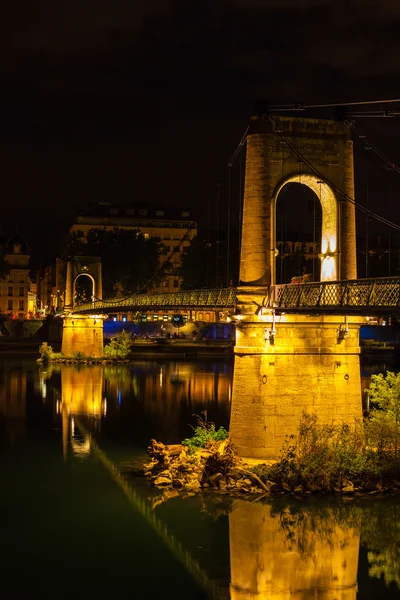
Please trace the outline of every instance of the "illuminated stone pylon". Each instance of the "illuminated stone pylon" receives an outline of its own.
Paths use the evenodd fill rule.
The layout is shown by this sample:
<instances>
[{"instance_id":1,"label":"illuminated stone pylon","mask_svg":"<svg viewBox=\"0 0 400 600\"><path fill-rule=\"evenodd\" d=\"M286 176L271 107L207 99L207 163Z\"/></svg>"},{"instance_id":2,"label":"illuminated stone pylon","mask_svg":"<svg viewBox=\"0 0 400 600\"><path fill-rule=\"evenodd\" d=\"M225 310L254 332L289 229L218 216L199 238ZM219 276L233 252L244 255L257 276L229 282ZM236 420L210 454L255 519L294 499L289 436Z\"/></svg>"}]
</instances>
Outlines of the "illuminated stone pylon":
<instances>
[{"instance_id":1,"label":"illuminated stone pylon","mask_svg":"<svg viewBox=\"0 0 400 600\"><path fill-rule=\"evenodd\" d=\"M71 314L63 318L62 353L67 357L72 357L74 353L79 352L88 357L97 358L102 357L104 353L103 334L103 326L104 316L100 315L87 315Z\"/></svg>"},{"instance_id":2,"label":"illuminated stone pylon","mask_svg":"<svg viewBox=\"0 0 400 600\"><path fill-rule=\"evenodd\" d=\"M340 195L334 190L340 190L350 198L354 199L353 143L348 129L344 123L335 121L286 117L274 117L273 122L259 119L253 120L247 139L246 170L241 247L240 284L246 286L266 286L275 284L276 232L276 204L280 192L285 184L295 182L305 185L314 191L321 202L322 216L321 259L321 280L333 280L356 279L356 241L355 206ZM333 267L327 266L333 261Z\"/></svg>"},{"instance_id":3,"label":"illuminated stone pylon","mask_svg":"<svg viewBox=\"0 0 400 600\"><path fill-rule=\"evenodd\" d=\"M312 514L303 513L298 521L287 508L280 514L272 514L270 505L236 500L233 505L229 518L231 580L230 593L231 600L302 600L306 598L317 598L321 600L356 600L357 592L357 575L360 539L359 531L336 521L334 510L320 511L315 521Z\"/></svg>"},{"instance_id":4,"label":"illuminated stone pylon","mask_svg":"<svg viewBox=\"0 0 400 600\"><path fill-rule=\"evenodd\" d=\"M232 440L243 457L277 458L286 434L296 434L303 410L316 412L323 423L344 421L351 424L361 416L362 406L359 361L359 327L366 319L342 315L288 314L275 317L273 310L265 308L271 285L275 285L276 235L276 203L280 191L286 182L297 181L318 192L322 209L321 280L356 279L356 240L354 204L337 195L334 189L339 189L354 199L353 147L348 130L343 123L323 120L274 117L274 123L256 120L247 138L246 170L241 251L240 279L236 319L236 343L230 431ZM304 158L302 163L292 147L297 148ZM307 164L317 166L319 177Z\"/></svg>"}]
</instances>

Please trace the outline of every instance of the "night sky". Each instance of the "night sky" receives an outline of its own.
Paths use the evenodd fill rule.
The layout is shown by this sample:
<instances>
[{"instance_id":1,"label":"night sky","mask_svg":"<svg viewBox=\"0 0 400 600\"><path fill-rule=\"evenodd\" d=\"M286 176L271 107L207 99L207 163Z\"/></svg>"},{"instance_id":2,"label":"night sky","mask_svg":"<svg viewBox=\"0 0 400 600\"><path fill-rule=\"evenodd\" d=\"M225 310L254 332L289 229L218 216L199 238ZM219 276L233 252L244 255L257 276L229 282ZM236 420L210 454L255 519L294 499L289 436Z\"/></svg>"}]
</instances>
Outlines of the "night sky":
<instances>
[{"instance_id":1,"label":"night sky","mask_svg":"<svg viewBox=\"0 0 400 600\"><path fill-rule=\"evenodd\" d=\"M2 231L9 234L17 226L28 241L37 260L57 253L57 243L79 210L96 201L121 202L149 201L176 207L189 207L199 212L214 197L217 181L221 183L221 228L226 215L228 164L258 101L319 103L396 98L400 96L400 2L396 0L215 0L207 1L149 0L22 0L2 6L0 67L2 80L0 145L2 173ZM398 196L400 175L387 171L379 160L356 143L356 199L365 205L367 184L369 207L400 223ZM395 163L400 163L400 117L393 119L363 119L356 123ZM238 174L232 174L233 216L239 195Z\"/></svg>"}]
</instances>

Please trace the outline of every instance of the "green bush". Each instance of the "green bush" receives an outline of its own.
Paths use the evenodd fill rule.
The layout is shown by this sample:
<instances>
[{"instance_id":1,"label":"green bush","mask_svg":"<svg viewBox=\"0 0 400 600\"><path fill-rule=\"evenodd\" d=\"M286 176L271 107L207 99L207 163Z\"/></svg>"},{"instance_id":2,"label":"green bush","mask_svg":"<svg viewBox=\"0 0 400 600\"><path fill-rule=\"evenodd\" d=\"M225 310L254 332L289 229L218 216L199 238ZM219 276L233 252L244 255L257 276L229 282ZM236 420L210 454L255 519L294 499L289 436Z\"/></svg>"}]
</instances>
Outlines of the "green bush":
<instances>
[{"instance_id":1,"label":"green bush","mask_svg":"<svg viewBox=\"0 0 400 600\"><path fill-rule=\"evenodd\" d=\"M383 411L378 419L356 423L353 428L344 423L336 425L320 425L315 414L303 413L297 436L288 436L281 451L280 459L272 465L256 465L252 470L264 481L268 480L281 484L285 483L293 488L299 485L311 491L330 492L340 489L347 479L357 486L362 486L371 481L389 484L400 477L400 459L393 455L392 444L392 431L387 426L387 415ZM384 451L389 442L390 452ZM373 438L374 446L370 443Z\"/></svg>"},{"instance_id":2,"label":"green bush","mask_svg":"<svg viewBox=\"0 0 400 600\"><path fill-rule=\"evenodd\" d=\"M193 415L197 421L197 426L194 427L190 425L194 432L194 434L191 438L187 438L182 441L182 444L188 447L190 453L194 453L199 448L204 448L212 442L222 441L228 438L229 433L222 425L218 430L215 428L215 424L207 421L207 411L202 411L204 418L198 415Z\"/></svg>"},{"instance_id":3,"label":"green bush","mask_svg":"<svg viewBox=\"0 0 400 600\"><path fill-rule=\"evenodd\" d=\"M104 352L105 356L111 359L122 360L127 358L129 354L131 348L132 342L130 335L123 329L115 338L111 340L110 344L105 347Z\"/></svg>"},{"instance_id":4,"label":"green bush","mask_svg":"<svg viewBox=\"0 0 400 600\"><path fill-rule=\"evenodd\" d=\"M40 357L42 362L44 363L48 363L53 357L54 353L53 354L53 349L47 342L43 342L39 348Z\"/></svg>"},{"instance_id":5,"label":"green bush","mask_svg":"<svg viewBox=\"0 0 400 600\"><path fill-rule=\"evenodd\" d=\"M74 351L72 355L73 360L77 360L80 361L84 360L88 357L83 353L85 352L79 351Z\"/></svg>"},{"instance_id":6,"label":"green bush","mask_svg":"<svg viewBox=\"0 0 400 600\"><path fill-rule=\"evenodd\" d=\"M379 407L371 411L369 418L370 423L367 429L369 443L376 448L379 452L393 453L396 459L400 452L400 373L387 372L385 375L381 373L377 375L372 375L370 385L367 390L370 400Z\"/></svg>"}]
</instances>

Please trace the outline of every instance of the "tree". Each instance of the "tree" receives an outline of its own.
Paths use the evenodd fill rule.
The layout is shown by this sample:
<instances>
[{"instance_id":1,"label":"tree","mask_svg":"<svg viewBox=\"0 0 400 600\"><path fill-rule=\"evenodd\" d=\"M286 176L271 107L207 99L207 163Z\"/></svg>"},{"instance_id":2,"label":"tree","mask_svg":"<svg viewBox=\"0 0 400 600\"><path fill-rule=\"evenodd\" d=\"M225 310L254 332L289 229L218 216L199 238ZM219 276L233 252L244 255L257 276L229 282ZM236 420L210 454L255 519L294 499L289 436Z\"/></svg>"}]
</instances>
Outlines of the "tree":
<instances>
[{"instance_id":1,"label":"tree","mask_svg":"<svg viewBox=\"0 0 400 600\"><path fill-rule=\"evenodd\" d=\"M131 230L118 228L108 229L93 228L88 231L86 240L77 235L70 236L69 250L72 255L96 256L102 259L103 294L104 298L120 295L128 295L141 290L152 277L159 266L159 259L160 247L159 240L154 238L147 238L138 230ZM159 283L160 277L151 280L151 288Z\"/></svg>"},{"instance_id":2,"label":"tree","mask_svg":"<svg viewBox=\"0 0 400 600\"><path fill-rule=\"evenodd\" d=\"M376 432L381 432L381 446L391 446L394 450L395 457L397 458L399 449L400 431L400 373L387 372L386 375L382 374L372 375L370 385L367 391L370 398L381 410L373 409L370 414L370 419L371 423L370 430L375 433L374 437L378 437Z\"/></svg>"},{"instance_id":3,"label":"tree","mask_svg":"<svg viewBox=\"0 0 400 600\"><path fill-rule=\"evenodd\" d=\"M114 339L112 339L109 345L105 346L104 353L107 358L116 359L126 359L128 356L131 348L132 342L130 335L123 329Z\"/></svg>"},{"instance_id":4,"label":"tree","mask_svg":"<svg viewBox=\"0 0 400 600\"><path fill-rule=\"evenodd\" d=\"M183 278L181 289L200 289L209 286L208 267L210 260L210 252L211 246L208 242L197 237L194 237L191 241L189 246L184 249L181 259L181 265L176 274Z\"/></svg>"}]
</instances>

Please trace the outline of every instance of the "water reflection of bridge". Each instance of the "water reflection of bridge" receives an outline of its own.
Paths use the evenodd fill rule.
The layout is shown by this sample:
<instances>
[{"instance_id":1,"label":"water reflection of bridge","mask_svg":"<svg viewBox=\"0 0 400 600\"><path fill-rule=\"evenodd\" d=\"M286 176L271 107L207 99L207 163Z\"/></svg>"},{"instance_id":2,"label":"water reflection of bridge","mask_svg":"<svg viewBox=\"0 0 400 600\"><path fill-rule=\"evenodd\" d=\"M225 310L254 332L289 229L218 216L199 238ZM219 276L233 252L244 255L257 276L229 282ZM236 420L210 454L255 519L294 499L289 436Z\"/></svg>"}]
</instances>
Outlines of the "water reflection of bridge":
<instances>
[{"instance_id":1,"label":"water reflection of bridge","mask_svg":"<svg viewBox=\"0 0 400 600\"><path fill-rule=\"evenodd\" d=\"M302 600L309 597L321 600L355 600L357 593L357 577L362 517L360 509L333 503L316 507L279 499L273 503L251 502L235 499L229 510L230 576L226 570L221 576L216 567L205 562L189 536L188 543L174 533L173 523L166 524L158 515L160 505L153 511L151 504L135 487L133 482L125 478L96 441L98 431L96 425L104 416L104 399L101 394L103 381L100 368L74 369L70 367L62 371L62 382L65 386L61 404L65 458L69 459L72 453L82 456L94 453L134 507L158 534L176 557L207 592L210 598L238 600ZM120 374L115 373L116 378L108 391L117 393L121 383ZM84 415L93 416L89 421L83 420ZM178 507L177 518L182 519L182 513ZM209 507L206 497L202 509ZM376 564L383 564L379 555ZM154 378L159 382L159 374Z\"/></svg>"},{"instance_id":2,"label":"water reflection of bridge","mask_svg":"<svg viewBox=\"0 0 400 600\"><path fill-rule=\"evenodd\" d=\"M327 508L316 515L306 511L292 512L288 507L276 511L270 504L234 500L229 517L230 563L230 585L210 565L206 565L174 535L170 527L159 518L149 502L135 488L131 481L126 480L115 465L100 448L78 416L75 420L79 433L134 507L139 512L198 583L208 593L208 597L220 600L302 600L306 598L317 598L321 600L355 600L357 593L357 579L360 532L356 519L349 520L350 525L336 515L334 509Z\"/></svg>"}]
</instances>

